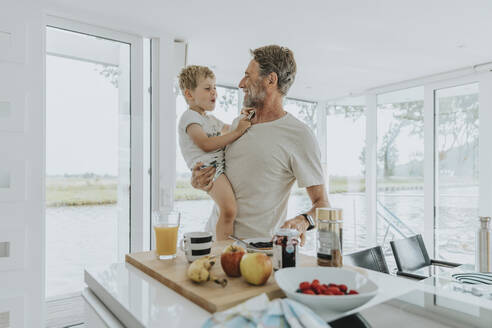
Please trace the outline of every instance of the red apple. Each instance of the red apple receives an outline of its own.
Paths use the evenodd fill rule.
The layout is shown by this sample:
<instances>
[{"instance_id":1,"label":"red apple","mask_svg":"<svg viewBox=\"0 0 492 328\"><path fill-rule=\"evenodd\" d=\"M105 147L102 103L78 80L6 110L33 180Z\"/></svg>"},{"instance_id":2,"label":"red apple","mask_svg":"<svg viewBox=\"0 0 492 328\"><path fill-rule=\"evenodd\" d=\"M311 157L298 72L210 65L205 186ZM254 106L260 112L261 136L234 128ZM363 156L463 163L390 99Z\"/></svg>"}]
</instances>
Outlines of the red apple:
<instances>
[{"instance_id":1,"label":"red apple","mask_svg":"<svg viewBox=\"0 0 492 328\"><path fill-rule=\"evenodd\" d=\"M221 265L225 273L230 277L237 277L241 276L240 269L240 263L241 259L245 253L245 249L239 246L233 245L228 245L223 251L221 257Z\"/></svg>"},{"instance_id":2,"label":"red apple","mask_svg":"<svg viewBox=\"0 0 492 328\"><path fill-rule=\"evenodd\" d=\"M240 263L240 271L242 275L248 283L255 285L262 285L266 283L271 274L272 270L272 261L266 254L262 253L248 253L243 256Z\"/></svg>"}]
</instances>

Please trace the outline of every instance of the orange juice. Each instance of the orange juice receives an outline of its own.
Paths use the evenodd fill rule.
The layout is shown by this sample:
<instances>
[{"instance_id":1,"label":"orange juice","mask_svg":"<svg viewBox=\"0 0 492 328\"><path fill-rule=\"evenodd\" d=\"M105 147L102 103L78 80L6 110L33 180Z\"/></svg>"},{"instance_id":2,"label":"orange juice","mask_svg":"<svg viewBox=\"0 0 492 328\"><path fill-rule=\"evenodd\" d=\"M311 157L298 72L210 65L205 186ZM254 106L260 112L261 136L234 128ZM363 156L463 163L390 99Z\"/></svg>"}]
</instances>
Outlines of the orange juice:
<instances>
[{"instance_id":1,"label":"orange juice","mask_svg":"<svg viewBox=\"0 0 492 328\"><path fill-rule=\"evenodd\" d=\"M160 225L154 226L155 235L156 239L156 248L158 256L167 255L171 255L172 256L176 254L177 241L178 233L178 225Z\"/></svg>"}]
</instances>

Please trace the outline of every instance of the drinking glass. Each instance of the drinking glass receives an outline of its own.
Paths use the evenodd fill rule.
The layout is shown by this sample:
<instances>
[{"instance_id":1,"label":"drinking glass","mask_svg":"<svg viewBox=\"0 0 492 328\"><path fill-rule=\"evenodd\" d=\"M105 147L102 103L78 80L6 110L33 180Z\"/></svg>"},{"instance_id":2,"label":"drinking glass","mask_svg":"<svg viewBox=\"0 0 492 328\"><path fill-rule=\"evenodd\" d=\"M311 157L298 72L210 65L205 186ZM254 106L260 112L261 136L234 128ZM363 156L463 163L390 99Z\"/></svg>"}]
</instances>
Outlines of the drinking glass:
<instances>
[{"instance_id":1,"label":"drinking glass","mask_svg":"<svg viewBox=\"0 0 492 328\"><path fill-rule=\"evenodd\" d=\"M153 212L153 226L155 234L156 252L160 259L165 260L172 259L176 257L177 247L178 231L180 223L181 213L177 211L172 211L168 213L158 212Z\"/></svg>"}]
</instances>

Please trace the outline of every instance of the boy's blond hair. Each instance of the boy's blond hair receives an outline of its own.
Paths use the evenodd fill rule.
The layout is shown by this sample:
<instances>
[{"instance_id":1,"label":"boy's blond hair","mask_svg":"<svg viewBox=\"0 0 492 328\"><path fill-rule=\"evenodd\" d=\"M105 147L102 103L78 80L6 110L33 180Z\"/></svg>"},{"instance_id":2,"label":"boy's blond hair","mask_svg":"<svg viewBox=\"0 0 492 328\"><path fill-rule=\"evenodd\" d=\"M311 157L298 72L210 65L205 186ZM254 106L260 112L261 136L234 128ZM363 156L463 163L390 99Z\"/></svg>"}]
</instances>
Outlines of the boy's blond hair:
<instances>
[{"instance_id":1,"label":"boy's blond hair","mask_svg":"<svg viewBox=\"0 0 492 328\"><path fill-rule=\"evenodd\" d=\"M179 75L179 86L183 95L184 95L186 88L192 91L195 90L198 85L200 79L207 78L215 78L214 72L205 66L191 65L182 69Z\"/></svg>"}]
</instances>

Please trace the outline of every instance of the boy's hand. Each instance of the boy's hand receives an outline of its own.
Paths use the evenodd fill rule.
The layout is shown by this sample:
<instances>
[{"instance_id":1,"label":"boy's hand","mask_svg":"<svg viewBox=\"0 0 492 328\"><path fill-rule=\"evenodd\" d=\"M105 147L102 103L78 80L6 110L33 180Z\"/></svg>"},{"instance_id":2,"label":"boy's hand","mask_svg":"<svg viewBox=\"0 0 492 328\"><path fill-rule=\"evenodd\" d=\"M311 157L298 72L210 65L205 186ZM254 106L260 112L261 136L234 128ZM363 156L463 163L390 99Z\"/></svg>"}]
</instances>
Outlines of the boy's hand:
<instances>
[{"instance_id":1,"label":"boy's hand","mask_svg":"<svg viewBox=\"0 0 492 328\"><path fill-rule=\"evenodd\" d=\"M241 113L243 115L248 116L248 115L250 112L251 111L256 109L252 107L244 107L246 108L242 108Z\"/></svg>"},{"instance_id":2,"label":"boy's hand","mask_svg":"<svg viewBox=\"0 0 492 328\"><path fill-rule=\"evenodd\" d=\"M244 118L240 120L236 129L236 131L240 133L240 134L244 134L249 127L251 127L251 122L245 118Z\"/></svg>"}]
</instances>

